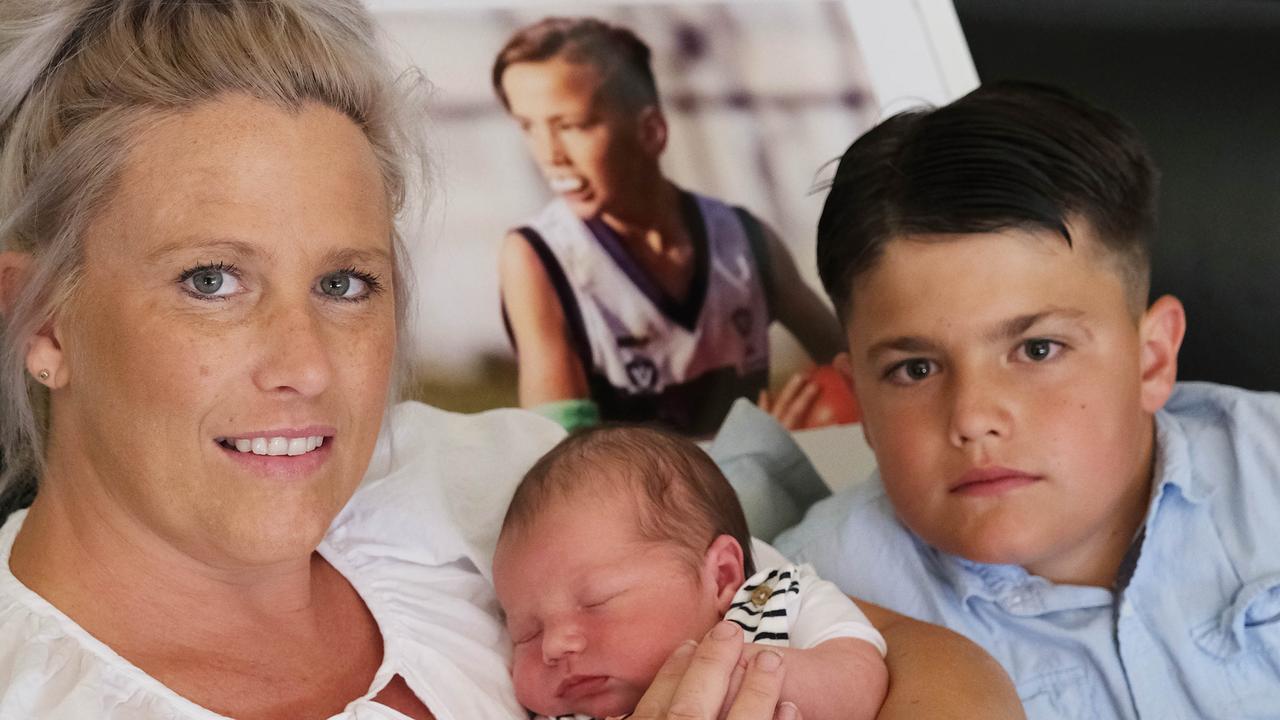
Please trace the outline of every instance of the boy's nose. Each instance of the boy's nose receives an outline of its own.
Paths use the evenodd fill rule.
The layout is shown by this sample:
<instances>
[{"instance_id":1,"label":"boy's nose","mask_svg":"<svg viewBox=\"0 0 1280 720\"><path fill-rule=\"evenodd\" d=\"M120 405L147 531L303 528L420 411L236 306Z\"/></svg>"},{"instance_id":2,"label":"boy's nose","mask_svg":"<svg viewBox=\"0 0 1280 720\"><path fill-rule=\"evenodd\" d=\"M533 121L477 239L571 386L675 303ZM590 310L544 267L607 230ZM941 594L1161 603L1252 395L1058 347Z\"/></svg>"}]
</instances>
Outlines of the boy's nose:
<instances>
[{"instance_id":1,"label":"boy's nose","mask_svg":"<svg viewBox=\"0 0 1280 720\"><path fill-rule=\"evenodd\" d=\"M951 445L962 449L976 442L1007 438L1012 427L1012 420L1001 390L996 383L979 377L953 378L951 390L951 415L949 431Z\"/></svg>"},{"instance_id":2,"label":"boy's nose","mask_svg":"<svg viewBox=\"0 0 1280 720\"><path fill-rule=\"evenodd\" d=\"M535 159L544 167L553 167L565 164L567 159L563 143L558 130L549 127L541 129L535 133L534 148Z\"/></svg>"}]
</instances>

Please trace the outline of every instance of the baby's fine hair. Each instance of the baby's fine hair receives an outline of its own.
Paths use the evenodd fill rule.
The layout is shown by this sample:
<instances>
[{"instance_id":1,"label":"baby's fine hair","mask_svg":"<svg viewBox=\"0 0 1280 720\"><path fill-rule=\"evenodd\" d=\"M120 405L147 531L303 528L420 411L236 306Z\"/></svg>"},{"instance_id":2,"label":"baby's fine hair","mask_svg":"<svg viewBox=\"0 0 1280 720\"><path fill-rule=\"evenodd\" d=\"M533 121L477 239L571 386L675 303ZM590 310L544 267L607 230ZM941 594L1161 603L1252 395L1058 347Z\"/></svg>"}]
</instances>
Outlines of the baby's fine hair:
<instances>
[{"instance_id":1,"label":"baby's fine hair","mask_svg":"<svg viewBox=\"0 0 1280 720\"><path fill-rule=\"evenodd\" d=\"M995 232L1011 229L1044 229L1073 245L1072 224L1083 220L1094 233L1104 255L1116 265L1125 281L1135 316L1145 310L1149 288L1149 243L1154 230L1158 174L1138 131L1123 119L1059 89L1033 83L1001 82L984 85L954 102L938 108L909 110L888 118L852 143L839 161L818 225L817 256L820 278L837 312L846 322L857 277L873 268L888 243L903 235L951 235Z\"/></svg>"},{"instance_id":2,"label":"baby's fine hair","mask_svg":"<svg viewBox=\"0 0 1280 720\"><path fill-rule=\"evenodd\" d=\"M642 538L649 541L674 543L682 547L696 568L713 540L723 534L733 537L743 548L744 576L749 577L755 572L747 523L735 491L713 460L693 442L670 431L647 426L601 425L576 432L559 443L535 463L521 481L510 504L502 528L503 538L528 527L539 515L560 501L585 497L611 497L620 491L633 500L636 509L635 525Z\"/></svg>"}]
</instances>

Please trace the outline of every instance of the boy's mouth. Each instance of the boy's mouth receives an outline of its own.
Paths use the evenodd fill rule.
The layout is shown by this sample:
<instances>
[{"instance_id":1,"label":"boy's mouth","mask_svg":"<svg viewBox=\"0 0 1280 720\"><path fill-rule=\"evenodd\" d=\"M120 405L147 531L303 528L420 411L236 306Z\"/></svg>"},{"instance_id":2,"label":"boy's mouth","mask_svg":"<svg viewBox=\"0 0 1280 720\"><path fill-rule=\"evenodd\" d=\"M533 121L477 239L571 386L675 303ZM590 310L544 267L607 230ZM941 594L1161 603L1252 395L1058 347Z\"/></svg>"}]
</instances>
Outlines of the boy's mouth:
<instances>
[{"instance_id":1,"label":"boy's mouth","mask_svg":"<svg viewBox=\"0 0 1280 720\"><path fill-rule=\"evenodd\" d=\"M576 175L560 175L548 177L548 182L552 191L558 194L564 194L576 192L585 188L586 182L583 177Z\"/></svg>"},{"instance_id":2,"label":"boy's mouth","mask_svg":"<svg viewBox=\"0 0 1280 720\"><path fill-rule=\"evenodd\" d=\"M949 492L953 494L966 495L994 495L1022 487L1043 479L1043 477L1018 470L995 466L971 469L950 485Z\"/></svg>"}]
</instances>

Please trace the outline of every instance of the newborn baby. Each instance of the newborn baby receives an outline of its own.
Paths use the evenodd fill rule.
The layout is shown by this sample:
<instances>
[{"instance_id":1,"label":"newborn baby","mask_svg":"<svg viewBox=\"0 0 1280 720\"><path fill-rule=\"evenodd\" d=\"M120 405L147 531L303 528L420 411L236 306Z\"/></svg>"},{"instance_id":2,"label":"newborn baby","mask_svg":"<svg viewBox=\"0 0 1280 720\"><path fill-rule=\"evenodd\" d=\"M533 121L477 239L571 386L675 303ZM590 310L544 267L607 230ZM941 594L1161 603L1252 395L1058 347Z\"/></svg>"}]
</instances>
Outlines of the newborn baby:
<instances>
[{"instance_id":1,"label":"newborn baby","mask_svg":"<svg viewBox=\"0 0 1280 720\"><path fill-rule=\"evenodd\" d=\"M542 717L611 717L630 713L668 656L685 641L699 639L723 618L744 628L744 662L761 651L783 654L786 671L782 700L796 704L806 720L873 718L887 691L884 641L850 599L807 567L780 563L757 571L743 513L733 490L716 465L696 445L676 435L651 428L603 426L570 436L536 463L519 485L504 521L493 564L495 588L515 647L512 673L518 701Z\"/></svg>"}]
</instances>

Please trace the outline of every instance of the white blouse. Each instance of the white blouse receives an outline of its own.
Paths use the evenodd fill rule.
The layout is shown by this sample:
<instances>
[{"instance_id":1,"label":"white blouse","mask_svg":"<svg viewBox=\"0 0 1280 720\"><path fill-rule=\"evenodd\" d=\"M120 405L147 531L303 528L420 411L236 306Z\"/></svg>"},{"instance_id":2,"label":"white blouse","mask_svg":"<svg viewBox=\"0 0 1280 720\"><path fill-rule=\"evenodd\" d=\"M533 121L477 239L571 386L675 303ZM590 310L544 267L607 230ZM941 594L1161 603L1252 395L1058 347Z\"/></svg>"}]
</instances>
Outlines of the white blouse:
<instances>
[{"instance_id":1,"label":"white blouse","mask_svg":"<svg viewBox=\"0 0 1280 720\"><path fill-rule=\"evenodd\" d=\"M318 550L361 595L382 632L385 656L368 691L332 718L344 720L403 720L404 715L372 700L398 674L440 720L528 718L516 701L509 675L510 647L487 574L505 508L522 473L564 433L558 426L530 413L510 409L469 416L444 412L418 403L403 403L392 410L389 433L380 438L367 478L336 519ZM0 719L227 720L220 715L184 699L101 643L14 577L9 567L10 551L27 512L19 511L0 527Z\"/></svg>"}]
</instances>

